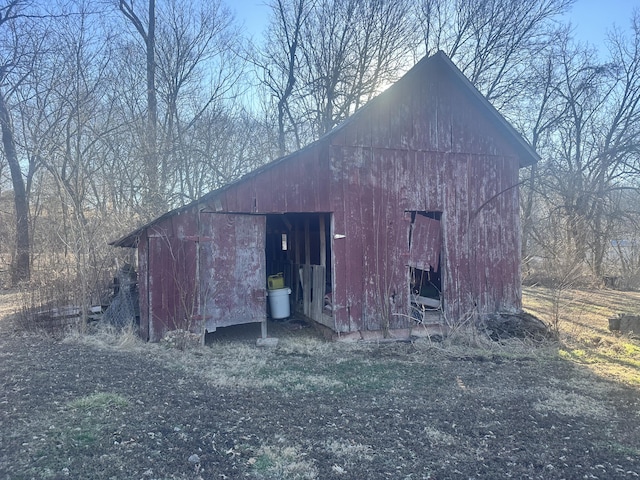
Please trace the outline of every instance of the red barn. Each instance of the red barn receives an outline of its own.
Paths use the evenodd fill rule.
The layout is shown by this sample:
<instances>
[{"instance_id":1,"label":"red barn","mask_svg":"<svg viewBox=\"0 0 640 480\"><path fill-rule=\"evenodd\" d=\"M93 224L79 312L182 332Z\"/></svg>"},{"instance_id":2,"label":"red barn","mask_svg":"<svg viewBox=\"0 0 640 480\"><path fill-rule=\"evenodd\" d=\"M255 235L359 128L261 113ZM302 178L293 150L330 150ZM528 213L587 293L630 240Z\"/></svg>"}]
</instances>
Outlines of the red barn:
<instances>
[{"instance_id":1,"label":"red barn","mask_svg":"<svg viewBox=\"0 0 640 480\"><path fill-rule=\"evenodd\" d=\"M324 137L301 150L277 160L188 205L167 213L112 244L138 249L141 337L157 342L168 329L183 328L198 332L224 326L265 321L267 276L284 271L285 284L292 289L292 308L339 334L405 336L419 324L458 321L470 315L521 310L518 170L539 160L535 151L472 85L442 52L420 61L405 76Z\"/></svg>"}]
</instances>

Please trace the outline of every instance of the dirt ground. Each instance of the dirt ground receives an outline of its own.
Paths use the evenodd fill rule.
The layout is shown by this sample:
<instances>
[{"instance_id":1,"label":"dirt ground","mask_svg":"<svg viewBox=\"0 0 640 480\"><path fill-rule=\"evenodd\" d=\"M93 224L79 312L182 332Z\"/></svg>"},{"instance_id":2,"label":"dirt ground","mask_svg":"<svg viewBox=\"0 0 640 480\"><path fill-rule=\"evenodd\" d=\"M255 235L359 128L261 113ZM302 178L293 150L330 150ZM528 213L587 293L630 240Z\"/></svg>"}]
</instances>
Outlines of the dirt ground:
<instances>
[{"instance_id":1,"label":"dirt ground","mask_svg":"<svg viewBox=\"0 0 640 480\"><path fill-rule=\"evenodd\" d=\"M607 479L640 477L640 386L599 376L586 366L559 354L559 345L533 346L524 342L492 346L477 339L439 344L422 340L411 343L381 344L326 343L310 329L284 324L278 331L280 342L277 348L256 348L253 331L244 336L216 338L206 347L186 350L143 344L126 334L68 335L63 339L15 330L6 307L13 297L1 292L0 323L0 479L413 479Z\"/></svg>"}]
</instances>

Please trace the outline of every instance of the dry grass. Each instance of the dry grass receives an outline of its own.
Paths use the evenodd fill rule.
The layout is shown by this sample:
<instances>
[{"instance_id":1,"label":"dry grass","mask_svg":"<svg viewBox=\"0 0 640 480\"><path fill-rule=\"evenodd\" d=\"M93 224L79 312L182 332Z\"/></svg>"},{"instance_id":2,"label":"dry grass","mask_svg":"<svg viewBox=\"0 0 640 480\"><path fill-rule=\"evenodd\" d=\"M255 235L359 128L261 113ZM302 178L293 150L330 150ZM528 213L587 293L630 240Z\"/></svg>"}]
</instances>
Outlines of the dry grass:
<instances>
[{"instance_id":1,"label":"dry grass","mask_svg":"<svg viewBox=\"0 0 640 480\"><path fill-rule=\"evenodd\" d=\"M582 417L586 416L596 418L605 418L609 417L611 413L601 401L597 401L588 396L553 388L540 388L530 393L541 398L534 405L534 409L539 412L554 413L574 417Z\"/></svg>"},{"instance_id":2,"label":"dry grass","mask_svg":"<svg viewBox=\"0 0 640 480\"><path fill-rule=\"evenodd\" d=\"M310 333L281 339L277 350L257 348L254 341L230 340L217 342L211 346L197 348L177 349L162 343L156 344L148 344L141 341L133 329L118 330L105 325L88 334L78 329L70 330L62 342L88 345L94 348L120 350L143 353L153 358L161 364L183 371L188 374L196 374L215 387L243 388L274 388L279 390L296 391L325 390L342 387L344 382L331 377L331 371L326 374L313 373L301 368L295 368L296 359L306 360L310 358L330 358L339 364L342 359L346 362L352 353L371 346L327 342Z\"/></svg>"},{"instance_id":3,"label":"dry grass","mask_svg":"<svg viewBox=\"0 0 640 480\"><path fill-rule=\"evenodd\" d=\"M369 380L378 381L380 362L367 360L367 352L377 347L370 344L326 342L309 331L282 338L277 349L260 349L251 341L230 340L217 342L210 347L180 351L163 345L142 343L132 330L119 331L103 327L91 336L79 331L71 331L64 341L88 344L94 347L146 352L163 364L204 377L211 385L222 387L262 388L266 387L292 391L311 391L340 389L348 386L350 369L357 368L370 372ZM424 340L414 343L413 348L434 355L462 358L470 356L492 358L498 356L504 359L537 358L541 361L559 357L583 365L602 377L633 385L640 385L640 342L626 335L614 334L608 330L608 318L622 312L636 313L640 312L640 294L605 290L592 292L567 290L559 305L553 305L557 298L551 290L540 287L526 287L524 291L524 307L547 323L553 323L554 311L560 311L558 322L560 342L543 344L517 339L495 342L481 333L457 332L439 344ZM331 358L332 369L311 372L298 367L314 357L319 362ZM354 355L359 357L354 368Z\"/></svg>"},{"instance_id":4,"label":"dry grass","mask_svg":"<svg viewBox=\"0 0 640 480\"><path fill-rule=\"evenodd\" d=\"M121 395L105 392L100 392L78 398L68 404L70 408L82 410L91 410L96 409L103 410L113 406L125 407L129 404L128 400Z\"/></svg>"},{"instance_id":5,"label":"dry grass","mask_svg":"<svg viewBox=\"0 0 640 480\"><path fill-rule=\"evenodd\" d=\"M73 328L68 331L63 341L65 343L75 343L88 345L97 348L109 348L126 351L135 351L142 352L147 348L147 344L140 339L134 327L129 327L122 329L118 329L108 325L101 325L91 331L90 335L81 328Z\"/></svg>"},{"instance_id":6,"label":"dry grass","mask_svg":"<svg viewBox=\"0 0 640 480\"><path fill-rule=\"evenodd\" d=\"M375 452L371 446L353 442L331 440L326 442L325 446L327 451L339 457L345 457L349 459L362 460L372 460Z\"/></svg>"},{"instance_id":7,"label":"dry grass","mask_svg":"<svg viewBox=\"0 0 640 480\"><path fill-rule=\"evenodd\" d=\"M211 384L218 387L272 388L279 390L303 392L322 390L327 391L345 387L345 377L335 374L336 369L340 370L343 364L348 369L355 353L372 347L364 345L327 342L311 334L302 333L296 337L281 338L277 349L267 349L257 348L254 342L228 341L216 343L210 347L186 351L182 354L168 349L158 349L158 355L166 362L186 371L197 372ZM310 371L304 366L315 358L318 363L330 362L336 367L325 371ZM369 363L362 359L361 364Z\"/></svg>"},{"instance_id":8,"label":"dry grass","mask_svg":"<svg viewBox=\"0 0 640 480\"><path fill-rule=\"evenodd\" d=\"M10 289L6 290L0 290L0 328L8 328L13 327L13 318L18 312L21 304L20 300L21 296L21 292L17 289Z\"/></svg>"},{"instance_id":9,"label":"dry grass","mask_svg":"<svg viewBox=\"0 0 640 480\"><path fill-rule=\"evenodd\" d=\"M543 287L524 287L524 308L551 325L558 311L559 344L540 345L517 339L497 343L476 333L456 332L442 343L418 342L413 347L432 353L460 357L471 355L493 357L497 355L506 359L537 356L542 360L557 356L585 366L602 377L634 385L640 385L640 341L627 335L614 334L608 330L608 318L621 313L640 314L640 293L605 290L591 291L565 290L561 299L551 290ZM308 358L331 358L337 369L348 366L354 355L366 353L371 346L359 344L329 343L309 332L281 339L277 350L258 349L253 342L221 341L209 348L189 349L182 352L159 345L151 345L140 342L133 329L118 330L103 327L89 335L79 329L70 330L64 342L89 344L94 347L143 352L156 357L158 361L184 370L197 371L214 386L251 387L268 387L301 391L334 389L343 387L343 377L335 375L336 371L310 372L295 368L296 361ZM23 296L19 290L5 290L0 292L0 316L3 320L1 327L11 326L11 319L19 310ZM377 365L360 359L361 367L374 370Z\"/></svg>"},{"instance_id":10,"label":"dry grass","mask_svg":"<svg viewBox=\"0 0 640 480\"><path fill-rule=\"evenodd\" d=\"M447 446L456 444L456 438L450 434L429 426L424 428L424 434L426 438L429 442L431 446Z\"/></svg>"},{"instance_id":11,"label":"dry grass","mask_svg":"<svg viewBox=\"0 0 640 480\"><path fill-rule=\"evenodd\" d=\"M268 480L266 479L281 480L316 480L318 477L318 472L313 464L313 460L308 459L298 448L289 446L285 447L276 445L263 445L247 462L251 468L251 472L254 478Z\"/></svg>"},{"instance_id":12,"label":"dry grass","mask_svg":"<svg viewBox=\"0 0 640 480\"><path fill-rule=\"evenodd\" d=\"M640 342L637 337L611 332L608 328L608 319L620 313L640 314L640 293L605 290L584 291L578 290L565 290L561 299L557 298L551 289L540 287L524 287L523 302L525 309L552 325L556 319L554 312L559 311L557 321L560 337L559 355L563 358L585 366L595 373L602 377L634 385L640 385Z\"/></svg>"}]
</instances>

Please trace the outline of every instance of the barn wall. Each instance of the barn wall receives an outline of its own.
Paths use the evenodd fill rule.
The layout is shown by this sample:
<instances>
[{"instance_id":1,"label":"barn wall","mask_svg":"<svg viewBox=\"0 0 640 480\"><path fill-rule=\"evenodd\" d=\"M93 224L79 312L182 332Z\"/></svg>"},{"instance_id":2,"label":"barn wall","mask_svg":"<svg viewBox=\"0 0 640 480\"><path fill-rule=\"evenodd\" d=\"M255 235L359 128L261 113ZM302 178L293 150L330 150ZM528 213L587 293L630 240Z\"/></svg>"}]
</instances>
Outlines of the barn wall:
<instances>
[{"instance_id":1,"label":"barn wall","mask_svg":"<svg viewBox=\"0 0 640 480\"><path fill-rule=\"evenodd\" d=\"M149 276L148 261L148 242L147 231L145 230L138 240L138 285L140 316L140 322L139 335L145 341L149 340L149 318L148 285Z\"/></svg>"},{"instance_id":2,"label":"barn wall","mask_svg":"<svg viewBox=\"0 0 640 480\"><path fill-rule=\"evenodd\" d=\"M349 122L332 137L332 145L365 147L430 152L479 154L518 157L513 141L509 141L510 135L506 135L503 126L487 114L486 108L473 93L469 91L456 74L434 62L425 62L418 65L396 83L393 88L384 92L364 107L357 121Z\"/></svg>"},{"instance_id":3,"label":"barn wall","mask_svg":"<svg viewBox=\"0 0 640 480\"><path fill-rule=\"evenodd\" d=\"M520 308L520 257L518 187L518 158L513 146L506 140L501 126L487 119L486 112L473 95L460 88L460 80L448 71L425 64L423 68L400 80L394 89L377 98L367 113L338 131L332 139L331 156L331 199L336 233L343 233L346 238L334 241L335 271L334 311L338 330L347 331L407 327L409 323L409 271L408 267L409 225L406 211L442 211L443 245L443 288L445 315L457 319L475 310L485 312Z\"/></svg>"},{"instance_id":4,"label":"barn wall","mask_svg":"<svg viewBox=\"0 0 640 480\"><path fill-rule=\"evenodd\" d=\"M521 309L520 232L519 195L517 186L518 176L518 168L516 163L505 158L481 157L470 163L470 178L478 178L480 172L485 172L488 178L494 179L492 183L482 182L470 182L469 231L469 238L473 240L470 250L470 262L476 269L472 272L470 290L481 312L490 312ZM483 245L482 249L473 248L473 244Z\"/></svg>"},{"instance_id":5,"label":"barn wall","mask_svg":"<svg viewBox=\"0 0 640 480\"><path fill-rule=\"evenodd\" d=\"M197 213L194 208L170 217L155 225L146 232L146 242L141 242L140 257L146 257L146 276L141 263L140 270L145 278L140 293L141 303L141 330L148 325L148 333L147 338L151 341L159 341L167 331L177 329L199 330L199 325L196 319L198 312L197 298L196 253L196 242L186 237L197 235ZM146 312L146 319L142 316Z\"/></svg>"},{"instance_id":6,"label":"barn wall","mask_svg":"<svg viewBox=\"0 0 640 480\"><path fill-rule=\"evenodd\" d=\"M329 208L329 186L328 169L329 161L326 145L321 143L312 148L307 148L273 165L256 175L251 176L223 191L212 203L211 207L216 211L254 213L317 212L326 212Z\"/></svg>"},{"instance_id":7,"label":"barn wall","mask_svg":"<svg viewBox=\"0 0 640 480\"><path fill-rule=\"evenodd\" d=\"M446 313L451 318L459 318L475 309L485 312L520 308L520 276L517 171L516 159L463 154L428 154L408 151L336 147L332 152L334 232L344 234L345 238L334 240L335 275L334 312L338 331L372 330L409 327L409 247L410 211L442 211L443 245L443 289Z\"/></svg>"}]
</instances>

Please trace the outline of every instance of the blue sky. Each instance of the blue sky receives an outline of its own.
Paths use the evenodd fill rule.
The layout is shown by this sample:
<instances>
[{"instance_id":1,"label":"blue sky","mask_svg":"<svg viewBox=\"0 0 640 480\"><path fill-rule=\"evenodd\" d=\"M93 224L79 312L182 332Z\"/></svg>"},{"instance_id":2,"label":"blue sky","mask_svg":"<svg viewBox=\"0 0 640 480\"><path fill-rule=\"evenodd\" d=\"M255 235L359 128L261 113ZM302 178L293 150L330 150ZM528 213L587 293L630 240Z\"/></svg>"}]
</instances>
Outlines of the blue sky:
<instances>
[{"instance_id":1,"label":"blue sky","mask_svg":"<svg viewBox=\"0 0 640 480\"><path fill-rule=\"evenodd\" d=\"M630 31L630 19L634 8L640 8L640 0L578 0L571 11L567 16L567 18L575 28L576 37L582 41L587 41L598 46L602 44L606 38L607 31L615 24L620 28L628 32Z\"/></svg>"},{"instance_id":2,"label":"blue sky","mask_svg":"<svg viewBox=\"0 0 640 480\"><path fill-rule=\"evenodd\" d=\"M631 14L634 8L640 8L640 0L577 0L572 10L565 18L575 27L576 37L582 41L587 41L600 47L605 40L607 30L614 24L628 31L630 23ZM245 23L246 27L258 40L266 23L268 12L264 0L237 0L227 4L236 12L238 20Z\"/></svg>"}]
</instances>

